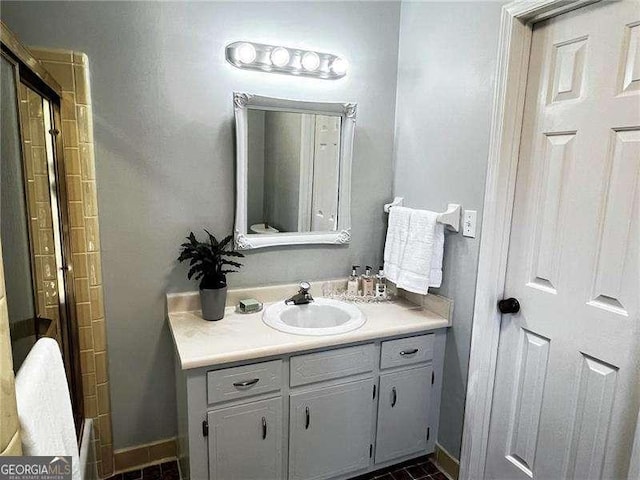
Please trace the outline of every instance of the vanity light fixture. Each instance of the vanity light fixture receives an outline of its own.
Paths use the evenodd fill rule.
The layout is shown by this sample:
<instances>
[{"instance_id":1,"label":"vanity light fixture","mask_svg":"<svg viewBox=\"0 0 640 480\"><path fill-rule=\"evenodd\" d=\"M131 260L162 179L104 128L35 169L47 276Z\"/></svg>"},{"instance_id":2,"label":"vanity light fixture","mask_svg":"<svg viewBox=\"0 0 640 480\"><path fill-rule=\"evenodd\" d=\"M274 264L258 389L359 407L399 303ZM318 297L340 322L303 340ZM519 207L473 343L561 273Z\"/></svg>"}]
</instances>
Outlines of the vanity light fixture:
<instances>
[{"instance_id":1,"label":"vanity light fixture","mask_svg":"<svg viewBox=\"0 0 640 480\"><path fill-rule=\"evenodd\" d=\"M326 79L339 79L346 75L348 68L347 60L332 54L303 49L241 41L229 44L226 48L226 60L237 68L256 70L271 73L278 73Z\"/></svg>"}]
</instances>

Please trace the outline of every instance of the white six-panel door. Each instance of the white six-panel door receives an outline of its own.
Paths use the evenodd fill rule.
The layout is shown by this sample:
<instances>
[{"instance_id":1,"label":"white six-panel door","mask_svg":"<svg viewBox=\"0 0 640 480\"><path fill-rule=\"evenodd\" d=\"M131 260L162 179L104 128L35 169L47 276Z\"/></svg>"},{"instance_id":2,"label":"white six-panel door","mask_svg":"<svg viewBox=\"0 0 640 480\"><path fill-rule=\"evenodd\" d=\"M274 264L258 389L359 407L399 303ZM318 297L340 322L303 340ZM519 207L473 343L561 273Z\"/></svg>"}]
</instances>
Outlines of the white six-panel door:
<instances>
[{"instance_id":1,"label":"white six-panel door","mask_svg":"<svg viewBox=\"0 0 640 480\"><path fill-rule=\"evenodd\" d=\"M640 396L640 325L639 314L640 282L640 2L600 2L542 22L534 26L507 272L505 296L519 299L522 311L514 315L504 315L502 320L485 477L490 478L590 479L627 477Z\"/></svg>"},{"instance_id":2,"label":"white six-panel door","mask_svg":"<svg viewBox=\"0 0 640 480\"><path fill-rule=\"evenodd\" d=\"M321 115L315 115L315 134L314 157L311 231L332 231L337 230L338 192L340 165L340 152L341 142L340 138L341 126L341 117Z\"/></svg>"}]
</instances>

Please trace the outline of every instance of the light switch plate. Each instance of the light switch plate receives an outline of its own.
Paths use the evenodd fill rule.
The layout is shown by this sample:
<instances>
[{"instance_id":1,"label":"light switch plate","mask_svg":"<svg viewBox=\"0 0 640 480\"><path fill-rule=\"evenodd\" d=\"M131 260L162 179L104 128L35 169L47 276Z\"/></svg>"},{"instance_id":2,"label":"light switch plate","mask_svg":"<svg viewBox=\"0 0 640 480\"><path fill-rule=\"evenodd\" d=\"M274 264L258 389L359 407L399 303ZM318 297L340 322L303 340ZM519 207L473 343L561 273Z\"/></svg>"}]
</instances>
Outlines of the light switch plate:
<instances>
[{"instance_id":1,"label":"light switch plate","mask_svg":"<svg viewBox=\"0 0 640 480\"><path fill-rule=\"evenodd\" d=\"M463 233L462 231L463 236L468 237L475 238L476 234L477 211L471 210L465 210L463 217Z\"/></svg>"}]
</instances>

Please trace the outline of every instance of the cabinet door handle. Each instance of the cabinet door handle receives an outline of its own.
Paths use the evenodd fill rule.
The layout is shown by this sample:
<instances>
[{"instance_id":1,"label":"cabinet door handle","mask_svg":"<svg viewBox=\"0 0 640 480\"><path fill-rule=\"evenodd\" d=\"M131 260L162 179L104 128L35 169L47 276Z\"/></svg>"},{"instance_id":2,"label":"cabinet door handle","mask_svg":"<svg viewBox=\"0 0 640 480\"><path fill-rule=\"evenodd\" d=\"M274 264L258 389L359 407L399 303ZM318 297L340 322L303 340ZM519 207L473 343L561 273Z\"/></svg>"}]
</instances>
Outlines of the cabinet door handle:
<instances>
[{"instance_id":1,"label":"cabinet door handle","mask_svg":"<svg viewBox=\"0 0 640 480\"><path fill-rule=\"evenodd\" d=\"M399 351L401 356L412 355L418 352L418 348L413 348L415 349Z\"/></svg>"},{"instance_id":2,"label":"cabinet door handle","mask_svg":"<svg viewBox=\"0 0 640 480\"><path fill-rule=\"evenodd\" d=\"M393 387L392 390L392 395L391 406L392 408L396 405L397 401L397 394L396 387Z\"/></svg>"},{"instance_id":3,"label":"cabinet door handle","mask_svg":"<svg viewBox=\"0 0 640 480\"><path fill-rule=\"evenodd\" d=\"M305 410L305 429L308 429L310 425L310 412L309 407L306 407Z\"/></svg>"},{"instance_id":4,"label":"cabinet door handle","mask_svg":"<svg viewBox=\"0 0 640 480\"><path fill-rule=\"evenodd\" d=\"M235 382L232 384L236 387L246 387L251 386L259 382L259 378L253 378L255 379L244 381L239 382Z\"/></svg>"},{"instance_id":5,"label":"cabinet door handle","mask_svg":"<svg viewBox=\"0 0 640 480\"><path fill-rule=\"evenodd\" d=\"M266 439L267 433L267 422L265 417L263 415L262 420L262 438L263 440Z\"/></svg>"}]
</instances>

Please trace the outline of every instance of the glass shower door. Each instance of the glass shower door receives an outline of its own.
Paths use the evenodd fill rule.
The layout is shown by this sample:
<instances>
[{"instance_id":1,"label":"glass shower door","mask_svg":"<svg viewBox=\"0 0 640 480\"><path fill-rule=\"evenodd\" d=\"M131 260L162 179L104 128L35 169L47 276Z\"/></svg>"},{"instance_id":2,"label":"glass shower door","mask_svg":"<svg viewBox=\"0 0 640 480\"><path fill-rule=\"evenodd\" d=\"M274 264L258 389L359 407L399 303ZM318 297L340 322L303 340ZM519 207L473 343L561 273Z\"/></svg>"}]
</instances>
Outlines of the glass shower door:
<instances>
[{"instance_id":1,"label":"glass shower door","mask_svg":"<svg viewBox=\"0 0 640 480\"><path fill-rule=\"evenodd\" d=\"M14 370L19 368L36 339L36 322L35 285L32 273L33 267L29 236L29 210L27 204L27 194L23 179L24 173L21 155L20 132L15 66L2 56L1 60L0 81L2 107L1 111L0 148L0 239L2 244L13 358Z\"/></svg>"},{"instance_id":2,"label":"glass shower door","mask_svg":"<svg viewBox=\"0 0 640 480\"><path fill-rule=\"evenodd\" d=\"M59 104L53 104L51 98L37 89L17 63L3 52L1 70L2 112L0 166L0 238L2 245L14 371L18 370L35 341L42 336L54 338L60 345L70 388L76 424L80 426L82 419L82 394L77 331L72 324L74 316L70 308L73 298L73 279L65 259L70 253L65 247L68 243L64 227L67 223L66 211L61 210L63 186L58 184L58 179L65 177L58 171L63 158L56 155L62 151L56 123L59 119Z\"/></svg>"}]
</instances>

